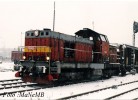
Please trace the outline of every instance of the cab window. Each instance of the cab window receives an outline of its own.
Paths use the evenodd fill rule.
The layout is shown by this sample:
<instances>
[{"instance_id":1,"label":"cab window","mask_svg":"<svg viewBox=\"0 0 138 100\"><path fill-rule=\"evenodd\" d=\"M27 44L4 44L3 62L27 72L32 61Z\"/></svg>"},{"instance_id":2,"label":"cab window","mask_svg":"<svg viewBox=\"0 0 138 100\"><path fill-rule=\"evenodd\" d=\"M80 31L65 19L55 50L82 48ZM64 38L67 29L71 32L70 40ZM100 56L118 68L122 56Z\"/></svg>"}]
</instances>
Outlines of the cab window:
<instances>
[{"instance_id":1,"label":"cab window","mask_svg":"<svg viewBox=\"0 0 138 100\"><path fill-rule=\"evenodd\" d=\"M34 33L31 33L31 36L34 36Z\"/></svg>"},{"instance_id":2,"label":"cab window","mask_svg":"<svg viewBox=\"0 0 138 100\"><path fill-rule=\"evenodd\" d=\"M31 34L27 33L26 32L26 36L29 36Z\"/></svg>"},{"instance_id":3,"label":"cab window","mask_svg":"<svg viewBox=\"0 0 138 100\"><path fill-rule=\"evenodd\" d=\"M106 37L104 35L100 35L101 40L107 42Z\"/></svg>"}]
</instances>

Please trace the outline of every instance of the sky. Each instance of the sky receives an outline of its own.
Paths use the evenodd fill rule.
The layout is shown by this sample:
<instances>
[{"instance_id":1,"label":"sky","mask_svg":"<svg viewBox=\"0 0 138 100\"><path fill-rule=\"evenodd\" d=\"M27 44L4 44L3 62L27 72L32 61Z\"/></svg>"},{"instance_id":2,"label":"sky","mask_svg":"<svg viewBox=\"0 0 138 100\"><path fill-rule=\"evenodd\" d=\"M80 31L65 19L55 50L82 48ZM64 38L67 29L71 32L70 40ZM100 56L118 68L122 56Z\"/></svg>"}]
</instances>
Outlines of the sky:
<instances>
[{"instance_id":1,"label":"sky","mask_svg":"<svg viewBox=\"0 0 138 100\"><path fill-rule=\"evenodd\" d=\"M121 43L132 45L133 25L134 21L138 22L138 0L55 0L56 5L55 10L55 31L67 34L72 35L79 30L85 28L89 28L93 29L97 32L107 35L108 38L110 43L116 43L123 44ZM19 46L24 45L24 39L25 31L27 31L31 29L38 29L42 30L44 28L48 28L53 29L53 18L54 4L54 0L0 0L0 48L16 48ZM138 34L136 34L136 45L138 48Z\"/></svg>"}]
</instances>

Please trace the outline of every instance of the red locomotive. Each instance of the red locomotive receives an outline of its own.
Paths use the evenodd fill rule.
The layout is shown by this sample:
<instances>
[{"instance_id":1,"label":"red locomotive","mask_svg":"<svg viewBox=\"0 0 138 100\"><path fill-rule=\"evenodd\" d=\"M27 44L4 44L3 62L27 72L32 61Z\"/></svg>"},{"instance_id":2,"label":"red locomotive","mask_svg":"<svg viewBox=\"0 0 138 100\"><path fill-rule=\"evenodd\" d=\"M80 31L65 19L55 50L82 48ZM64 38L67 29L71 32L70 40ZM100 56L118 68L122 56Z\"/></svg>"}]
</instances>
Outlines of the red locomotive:
<instances>
[{"instance_id":1,"label":"red locomotive","mask_svg":"<svg viewBox=\"0 0 138 100\"><path fill-rule=\"evenodd\" d=\"M25 37L25 46L21 48L24 49L23 58L20 62L21 65L20 70L16 73L16 77L21 77L23 81L28 82L34 82L42 84L44 84L57 80L63 81L70 80L91 79L96 76L110 77L111 76L116 74L117 75L121 72L122 76L126 73L127 67L126 67L122 64L124 60L122 57L123 56L121 52L123 46L122 45L118 46L113 46L109 45L109 42L106 36L102 34L100 34L90 29L86 28L82 29L84 30L79 30L79 31L75 33L75 36L67 35L62 33L51 31L50 29L38 30L31 30L26 32ZM129 67L128 70L130 71L132 68Z\"/></svg>"}]
</instances>

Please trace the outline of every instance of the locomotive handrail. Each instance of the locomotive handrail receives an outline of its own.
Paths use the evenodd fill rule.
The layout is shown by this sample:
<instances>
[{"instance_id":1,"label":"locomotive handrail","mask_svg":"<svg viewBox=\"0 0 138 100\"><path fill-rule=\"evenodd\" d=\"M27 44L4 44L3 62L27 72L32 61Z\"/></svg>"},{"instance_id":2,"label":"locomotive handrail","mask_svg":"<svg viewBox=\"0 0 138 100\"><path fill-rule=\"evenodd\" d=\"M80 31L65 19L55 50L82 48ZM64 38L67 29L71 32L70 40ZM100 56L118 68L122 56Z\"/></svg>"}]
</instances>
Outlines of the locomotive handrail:
<instances>
[{"instance_id":1,"label":"locomotive handrail","mask_svg":"<svg viewBox=\"0 0 138 100\"><path fill-rule=\"evenodd\" d=\"M95 53L102 53L100 52L92 52Z\"/></svg>"},{"instance_id":2,"label":"locomotive handrail","mask_svg":"<svg viewBox=\"0 0 138 100\"><path fill-rule=\"evenodd\" d=\"M116 54L112 54L114 53L110 54L111 55L118 55Z\"/></svg>"},{"instance_id":3,"label":"locomotive handrail","mask_svg":"<svg viewBox=\"0 0 138 100\"><path fill-rule=\"evenodd\" d=\"M71 50L79 51L84 52L92 52L92 51L80 50L78 49L66 48L61 47L62 49Z\"/></svg>"}]
</instances>

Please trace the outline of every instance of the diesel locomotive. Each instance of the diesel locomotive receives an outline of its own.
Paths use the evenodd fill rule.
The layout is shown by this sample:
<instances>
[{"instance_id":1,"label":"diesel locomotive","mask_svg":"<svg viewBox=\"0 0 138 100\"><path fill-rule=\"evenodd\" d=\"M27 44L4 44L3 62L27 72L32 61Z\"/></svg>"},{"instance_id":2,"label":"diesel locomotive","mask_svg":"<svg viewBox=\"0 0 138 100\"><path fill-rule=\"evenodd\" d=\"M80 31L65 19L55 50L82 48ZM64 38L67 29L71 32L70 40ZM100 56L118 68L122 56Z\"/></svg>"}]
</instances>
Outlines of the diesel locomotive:
<instances>
[{"instance_id":1,"label":"diesel locomotive","mask_svg":"<svg viewBox=\"0 0 138 100\"><path fill-rule=\"evenodd\" d=\"M15 64L15 68L20 67L19 71L14 75L17 77L21 77L24 82L33 82L41 84L46 84L55 81L81 80L86 79L91 79L95 77L110 77L113 75L117 75L121 74L122 76L126 74L126 72L130 72L138 67L138 48L124 44L120 45L109 44L109 42L107 36L94 31L88 28L83 28L85 29L80 30L75 33L75 36L69 35L62 33L49 30L51 29L35 30L30 30L25 33L25 46L21 47L20 47L22 52L23 51L22 55L22 59L20 60L20 64Z\"/></svg>"}]
</instances>

